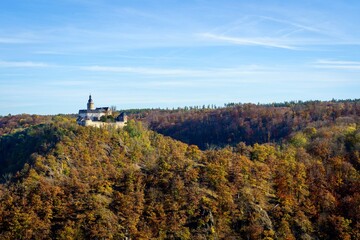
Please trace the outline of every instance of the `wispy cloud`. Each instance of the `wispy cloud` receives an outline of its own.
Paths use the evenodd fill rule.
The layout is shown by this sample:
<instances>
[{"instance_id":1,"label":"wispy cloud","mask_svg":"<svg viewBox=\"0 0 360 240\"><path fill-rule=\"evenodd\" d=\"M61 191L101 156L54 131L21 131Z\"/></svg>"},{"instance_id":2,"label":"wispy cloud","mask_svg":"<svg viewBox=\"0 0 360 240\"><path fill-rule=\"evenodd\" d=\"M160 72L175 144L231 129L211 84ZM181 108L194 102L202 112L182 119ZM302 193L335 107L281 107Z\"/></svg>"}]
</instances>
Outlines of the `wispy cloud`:
<instances>
[{"instance_id":1,"label":"wispy cloud","mask_svg":"<svg viewBox=\"0 0 360 240\"><path fill-rule=\"evenodd\" d=\"M70 87L75 87L88 86L96 83L94 82L96 81L82 80L54 80L52 81L46 82L46 85L53 86Z\"/></svg>"},{"instance_id":2,"label":"wispy cloud","mask_svg":"<svg viewBox=\"0 0 360 240\"><path fill-rule=\"evenodd\" d=\"M158 68L136 67L128 67L106 66L86 66L80 67L81 70L88 71L100 72L119 73L126 73L144 75L168 76L185 77L232 77L236 76L249 74L257 72L261 72L272 71L272 68L265 68L260 66L254 65L249 65L235 68L218 68L196 69L191 69L169 68Z\"/></svg>"},{"instance_id":3,"label":"wispy cloud","mask_svg":"<svg viewBox=\"0 0 360 240\"><path fill-rule=\"evenodd\" d=\"M192 82L186 81L153 81L148 83L149 86L158 87L180 87L193 86L193 80Z\"/></svg>"},{"instance_id":4,"label":"wispy cloud","mask_svg":"<svg viewBox=\"0 0 360 240\"><path fill-rule=\"evenodd\" d=\"M315 33L328 34L328 32L318 27L310 26L293 21L285 20L267 16L258 16L259 18L267 20L274 22L280 23L297 28L294 30L293 30L294 32L305 31L313 32Z\"/></svg>"},{"instance_id":5,"label":"wispy cloud","mask_svg":"<svg viewBox=\"0 0 360 240\"><path fill-rule=\"evenodd\" d=\"M11 68L38 68L49 67L52 65L45 63L40 62L24 61L1 61L0 59L0 67Z\"/></svg>"},{"instance_id":6,"label":"wispy cloud","mask_svg":"<svg viewBox=\"0 0 360 240\"><path fill-rule=\"evenodd\" d=\"M0 44L19 44L30 43L34 43L34 41L28 39L16 38L0 37Z\"/></svg>"},{"instance_id":7,"label":"wispy cloud","mask_svg":"<svg viewBox=\"0 0 360 240\"><path fill-rule=\"evenodd\" d=\"M314 65L316 68L329 69L348 70L360 70L360 61L348 61L330 60L317 60Z\"/></svg>"},{"instance_id":8,"label":"wispy cloud","mask_svg":"<svg viewBox=\"0 0 360 240\"><path fill-rule=\"evenodd\" d=\"M177 69L170 69L154 68L134 67L121 67L101 66L86 66L80 68L83 70L89 71L104 72L127 73L132 73L150 75L172 75L197 74L201 72L195 70Z\"/></svg>"},{"instance_id":9,"label":"wispy cloud","mask_svg":"<svg viewBox=\"0 0 360 240\"><path fill-rule=\"evenodd\" d=\"M280 39L270 38L255 38L237 37L233 37L208 33L203 33L199 35L203 37L203 38L212 40L219 41L236 44L239 45L247 45L269 47L287 49L292 50L296 50L299 48L284 43L284 41Z\"/></svg>"},{"instance_id":10,"label":"wispy cloud","mask_svg":"<svg viewBox=\"0 0 360 240\"><path fill-rule=\"evenodd\" d=\"M246 46L255 46L294 50L309 50L309 47L315 47L319 51L321 46L344 45L359 45L358 37L351 36L344 31L340 31L338 26L331 21L333 19L296 17L296 14L290 18L285 15L251 15L244 15L235 21L218 26L210 30L198 34L202 40L206 40L221 43Z\"/></svg>"},{"instance_id":11,"label":"wispy cloud","mask_svg":"<svg viewBox=\"0 0 360 240\"><path fill-rule=\"evenodd\" d=\"M69 53L58 51L52 51L44 50L42 51L37 51L33 52L34 54L43 55L69 55Z\"/></svg>"}]
</instances>

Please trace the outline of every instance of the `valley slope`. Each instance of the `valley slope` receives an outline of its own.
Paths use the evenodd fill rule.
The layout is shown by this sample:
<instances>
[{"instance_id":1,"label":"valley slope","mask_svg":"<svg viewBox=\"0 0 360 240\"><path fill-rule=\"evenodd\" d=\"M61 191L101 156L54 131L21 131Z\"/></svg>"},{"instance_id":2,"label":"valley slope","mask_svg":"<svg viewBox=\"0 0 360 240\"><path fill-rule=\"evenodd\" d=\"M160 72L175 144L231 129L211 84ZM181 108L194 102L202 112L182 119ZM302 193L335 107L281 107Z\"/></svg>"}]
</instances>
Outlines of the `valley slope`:
<instances>
[{"instance_id":1,"label":"valley slope","mask_svg":"<svg viewBox=\"0 0 360 240\"><path fill-rule=\"evenodd\" d=\"M164 112L155 116L154 112L148 111L140 118L152 129L178 129L186 125L179 136L188 136L189 141L198 135L204 140L199 146L186 144L150 130L139 121L131 120L124 129L93 128L78 126L72 118L64 116L49 117L25 126L17 125L3 133L0 139L0 160L2 180L0 187L0 239L358 239L360 235L360 194L359 161L360 137L358 102L349 102L331 104L319 102L297 111L303 105L262 107L252 105L210 110L187 112ZM184 120L171 123L171 119L178 119L182 116ZM206 139L207 135L215 135L214 139ZM9 121L8 117L2 117L1 122ZM18 118L34 119L26 115ZM258 134L248 131L258 129ZM233 138L227 140L231 131ZM132 118L141 117L133 113ZM9 125L3 124L2 130Z\"/></svg>"}]
</instances>

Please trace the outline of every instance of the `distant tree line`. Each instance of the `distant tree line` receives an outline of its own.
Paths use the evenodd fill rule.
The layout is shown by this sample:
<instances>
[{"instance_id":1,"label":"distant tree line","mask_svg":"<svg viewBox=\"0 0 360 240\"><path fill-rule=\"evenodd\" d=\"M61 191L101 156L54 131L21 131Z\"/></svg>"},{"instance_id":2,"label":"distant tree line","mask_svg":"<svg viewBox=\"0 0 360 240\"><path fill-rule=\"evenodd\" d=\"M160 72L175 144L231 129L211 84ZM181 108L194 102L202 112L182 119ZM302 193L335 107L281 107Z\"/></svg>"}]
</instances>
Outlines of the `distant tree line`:
<instances>
[{"instance_id":1,"label":"distant tree line","mask_svg":"<svg viewBox=\"0 0 360 240\"><path fill-rule=\"evenodd\" d=\"M170 111L158 110L145 111L140 114L133 114L132 117L136 119L142 119L151 129L189 144L194 144L198 146L202 149L206 149L213 146L218 147L223 147L227 145L234 145L242 141L247 144L280 142L289 137L292 132L310 127L329 126L337 121L350 122L356 122L360 115L360 100L350 100L352 101L341 100L337 101L336 100L325 102L318 101L298 102L288 102L276 104L234 104L230 103L226 107L214 109L199 109Z\"/></svg>"}]
</instances>

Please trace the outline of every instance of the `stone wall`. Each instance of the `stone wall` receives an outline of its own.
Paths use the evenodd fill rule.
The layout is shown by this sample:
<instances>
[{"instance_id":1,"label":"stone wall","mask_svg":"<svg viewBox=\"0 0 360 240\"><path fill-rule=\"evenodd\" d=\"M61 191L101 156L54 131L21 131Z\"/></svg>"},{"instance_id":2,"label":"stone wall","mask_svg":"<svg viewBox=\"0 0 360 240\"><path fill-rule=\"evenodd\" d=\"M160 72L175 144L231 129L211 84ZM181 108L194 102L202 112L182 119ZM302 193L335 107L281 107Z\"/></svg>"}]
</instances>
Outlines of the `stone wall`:
<instances>
[{"instance_id":1,"label":"stone wall","mask_svg":"<svg viewBox=\"0 0 360 240\"><path fill-rule=\"evenodd\" d=\"M99 127L97 128L104 127L110 127L121 128L125 126L126 124L126 122L121 122L109 123L96 121L86 120L80 125L86 126Z\"/></svg>"},{"instance_id":2,"label":"stone wall","mask_svg":"<svg viewBox=\"0 0 360 240\"><path fill-rule=\"evenodd\" d=\"M100 113L95 113L89 112L87 113L79 113L79 116L82 118L87 119L85 118L94 119L100 119L102 115L103 116L106 116L106 114L102 112Z\"/></svg>"}]
</instances>

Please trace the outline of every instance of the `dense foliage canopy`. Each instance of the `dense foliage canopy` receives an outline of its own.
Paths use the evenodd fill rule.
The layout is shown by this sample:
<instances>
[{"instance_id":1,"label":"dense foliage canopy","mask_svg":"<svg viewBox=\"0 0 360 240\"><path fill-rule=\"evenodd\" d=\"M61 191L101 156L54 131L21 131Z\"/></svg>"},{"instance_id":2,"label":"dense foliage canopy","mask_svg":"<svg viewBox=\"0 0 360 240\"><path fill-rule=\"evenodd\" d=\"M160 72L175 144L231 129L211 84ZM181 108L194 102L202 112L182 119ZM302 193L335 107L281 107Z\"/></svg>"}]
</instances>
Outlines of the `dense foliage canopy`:
<instances>
[{"instance_id":1,"label":"dense foliage canopy","mask_svg":"<svg viewBox=\"0 0 360 240\"><path fill-rule=\"evenodd\" d=\"M279 104L264 105L246 104L227 104L225 108L197 107L187 108L169 111L159 110L148 110L140 111L134 116L146 123L153 130L181 141L190 144L194 144L203 149L229 145L233 146L242 141L250 145L257 143L270 143L268 142L280 143L294 132L303 130L308 127L313 127L318 128L324 126L330 126L340 121L353 123L359 121L360 111L360 100L352 100L347 101L339 101L321 102L317 101L301 102L291 102Z\"/></svg>"},{"instance_id":2,"label":"dense foliage canopy","mask_svg":"<svg viewBox=\"0 0 360 240\"><path fill-rule=\"evenodd\" d=\"M73 119L59 116L46 123L8 132L0 137L0 170L3 178L0 187L0 239L269 239L360 239L360 175L360 127L357 102L350 102L329 104L320 102L310 105L317 109L328 109L316 119L314 110L294 111L304 105L290 107L290 114L287 106L271 107L250 105L234 106L222 109L193 111L189 117L188 112L174 112L176 119L182 115L186 121L175 122L175 126L190 121L196 122L199 115L213 116L212 123L222 129L234 130L231 145L220 149L224 142L209 141L205 137L203 142L214 144L217 149L200 150L197 146L183 143L149 130L139 121L131 120L124 129L82 127L77 125ZM235 139L249 140L227 123L247 118L242 125L238 122L233 123L238 126L262 124L266 131L270 131L270 137L249 145L241 141L234 143ZM287 121L291 121L281 141L271 141L277 130L270 130L265 127L286 126ZM213 128L203 129L200 124L194 134L217 134ZM171 119L172 115L166 112L158 118ZM150 116L156 117L149 111L143 120ZM281 121L286 116L292 120ZM164 121L164 129L170 124Z\"/></svg>"}]
</instances>

